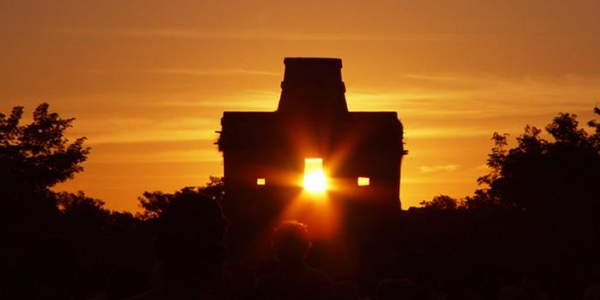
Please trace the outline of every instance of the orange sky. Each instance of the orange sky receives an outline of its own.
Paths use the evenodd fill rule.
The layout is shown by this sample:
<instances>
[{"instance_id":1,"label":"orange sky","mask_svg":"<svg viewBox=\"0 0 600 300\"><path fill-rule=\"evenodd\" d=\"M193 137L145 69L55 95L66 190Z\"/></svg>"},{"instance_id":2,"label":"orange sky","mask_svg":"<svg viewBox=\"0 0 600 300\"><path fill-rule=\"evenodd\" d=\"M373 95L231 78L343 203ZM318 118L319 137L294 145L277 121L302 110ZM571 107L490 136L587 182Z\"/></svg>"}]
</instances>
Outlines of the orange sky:
<instances>
[{"instance_id":1,"label":"orange sky","mask_svg":"<svg viewBox=\"0 0 600 300\"><path fill-rule=\"evenodd\" d=\"M14 105L25 105L28 115L38 103L49 102L52 110L77 119L69 135L88 137L92 151L82 174L57 189L84 190L88 195L105 200L110 209L137 210L137 196L150 189L171 192L182 187L203 184L210 175L222 175L222 160L214 144L223 110L276 110L286 56L342 57L349 110L397 111L405 127L406 148L410 151L403 164L401 190L404 209L441 193L461 198L476 189L476 178L486 173L485 162L494 130L518 135L526 124L545 126L557 112L573 112L586 122L600 97L600 0L525 0L521 1L479 0L376 1L176 0L165 1L149 0L0 0L0 111L7 113Z\"/></svg>"}]
</instances>

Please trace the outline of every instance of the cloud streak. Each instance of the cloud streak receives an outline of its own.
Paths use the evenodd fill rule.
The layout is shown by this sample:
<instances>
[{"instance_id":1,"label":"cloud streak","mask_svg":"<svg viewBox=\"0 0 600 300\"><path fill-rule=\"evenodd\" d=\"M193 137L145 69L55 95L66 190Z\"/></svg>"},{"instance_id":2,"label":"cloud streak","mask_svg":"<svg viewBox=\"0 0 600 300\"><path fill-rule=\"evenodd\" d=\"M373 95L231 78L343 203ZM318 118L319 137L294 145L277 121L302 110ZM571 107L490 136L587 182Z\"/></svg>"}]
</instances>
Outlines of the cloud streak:
<instances>
[{"instance_id":1,"label":"cloud streak","mask_svg":"<svg viewBox=\"0 0 600 300\"><path fill-rule=\"evenodd\" d=\"M91 35L121 38L155 38L186 39L221 40L225 39L230 40L272 40L295 41L351 41L392 42L408 42L412 41L431 42L465 40L480 37L480 35L464 34L418 34L396 33L365 33L361 34L339 33L294 32L286 31L259 30L245 31L241 30L233 31L206 31L171 28L137 29L126 28L108 29L84 28L76 28L72 29L62 28L53 30L46 30L44 33L58 35Z\"/></svg>"},{"instance_id":2,"label":"cloud streak","mask_svg":"<svg viewBox=\"0 0 600 300\"><path fill-rule=\"evenodd\" d=\"M447 172L452 172L457 170L459 166L454 164L449 164L447 165L426 166L420 166L419 169L421 173L428 173Z\"/></svg>"},{"instance_id":3,"label":"cloud streak","mask_svg":"<svg viewBox=\"0 0 600 300\"><path fill-rule=\"evenodd\" d=\"M218 69L214 68L198 69L170 68L159 68L155 69L122 70L116 69L111 70L107 69L90 69L68 70L61 72L68 73L101 74L105 75L124 74L148 74L171 75L207 76L223 76L240 75L244 76L248 75L269 76L281 76L281 74L277 72L242 69Z\"/></svg>"}]
</instances>

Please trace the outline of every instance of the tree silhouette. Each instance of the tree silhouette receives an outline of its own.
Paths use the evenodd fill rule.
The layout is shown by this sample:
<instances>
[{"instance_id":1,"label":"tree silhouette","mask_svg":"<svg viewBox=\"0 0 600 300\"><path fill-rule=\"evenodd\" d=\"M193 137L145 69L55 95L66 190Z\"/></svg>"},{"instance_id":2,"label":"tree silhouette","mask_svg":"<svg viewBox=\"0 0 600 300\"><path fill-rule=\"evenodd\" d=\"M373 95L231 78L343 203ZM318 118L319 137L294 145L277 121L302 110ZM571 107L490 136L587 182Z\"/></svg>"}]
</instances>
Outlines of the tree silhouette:
<instances>
[{"instance_id":1,"label":"tree silhouette","mask_svg":"<svg viewBox=\"0 0 600 300\"><path fill-rule=\"evenodd\" d=\"M46 193L50 187L67 180L73 178L74 174L83 170L81 163L85 161L89 152L89 148L84 146L85 137L78 138L71 144L65 136L65 131L72 126L73 118L63 119L56 113L50 113L48 103L42 103L35 110L33 114L33 123L26 125L19 125L20 121L23 115L23 107L19 106L13 108L12 113L7 117L0 112L0 182L2 194L2 206L18 199Z\"/></svg>"},{"instance_id":2,"label":"tree silhouette","mask_svg":"<svg viewBox=\"0 0 600 300\"><path fill-rule=\"evenodd\" d=\"M55 194L60 211L62 221L65 225L66 229L77 235L83 235L98 234L108 222L111 212L103 207L104 203L103 201L86 196L82 191L75 193L60 192Z\"/></svg>"},{"instance_id":3,"label":"tree silhouette","mask_svg":"<svg viewBox=\"0 0 600 300\"><path fill-rule=\"evenodd\" d=\"M495 145L489 155L487 164L490 169L490 173L477 179L479 183L488 187L487 189L479 190L474 197L466 199L472 205L479 201L527 210L557 210L567 208L575 209L599 207L600 191L597 187L600 177L600 125L595 121L587 122L595 131L591 134L579 127L576 114L560 113L545 129L551 140L543 139L542 130L528 125L517 139L517 147L507 150L507 135L494 134L493 138ZM596 108L594 112L600 116L600 109Z\"/></svg>"},{"instance_id":4,"label":"tree silhouette","mask_svg":"<svg viewBox=\"0 0 600 300\"><path fill-rule=\"evenodd\" d=\"M55 193L49 189L57 184L73 178L74 174L83 170L81 163L85 161L90 149L84 146L85 137L79 138L70 143L65 134L66 130L72 126L73 118L63 119L57 113L49 112L49 104L43 103L34 110L32 123L20 125L24 107L19 106L13 107L10 117L0 113L0 245L0 257L7 258L13 263L26 260L26 253L23 249L28 249L40 235L57 232L60 216Z\"/></svg>"},{"instance_id":5,"label":"tree silhouette","mask_svg":"<svg viewBox=\"0 0 600 300\"><path fill-rule=\"evenodd\" d=\"M429 201L425 201L420 202L420 206L421 205L428 209L439 210L454 210L458 208L464 206L461 200L453 198L447 195L437 195L433 199Z\"/></svg>"},{"instance_id":6,"label":"tree silhouette","mask_svg":"<svg viewBox=\"0 0 600 300\"><path fill-rule=\"evenodd\" d=\"M169 193L164 193L160 191L155 191L151 192L145 191L142 196L138 197L139 205L143 210L142 212L137 214L138 218L145 220L154 219L159 217L168 207L171 202L174 195Z\"/></svg>"},{"instance_id":7,"label":"tree silhouette","mask_svg":"<svg viewBox=\"0 0 600 300\"><path fill-rule=\"evenodd\" d=\"M224 196L224 177L209 176L209 181L203 186L199 187L199 191L204 194L208 196L212 199L218 201L222 201Z\"/></svg>"},{"instance_id":8,"label":"tree silhouette","mask_svg":"<svg viewBox=\"0 0 600 300\"><path fill-rule=\"evenodd\" d=\"M139 205L143 210L142 212L137 214L137 217L143 220L146 220L158 218L166 209L170 204L172 200L175 196L180 194L197 193L207 196L216 201L221 202L224 196L224 178L222 177L210 176L206 185L197 187L185 187L178 191L172 194L159 191L149 192L144 192L142 196L138 197Z\"/></svg>"}]
</instances>

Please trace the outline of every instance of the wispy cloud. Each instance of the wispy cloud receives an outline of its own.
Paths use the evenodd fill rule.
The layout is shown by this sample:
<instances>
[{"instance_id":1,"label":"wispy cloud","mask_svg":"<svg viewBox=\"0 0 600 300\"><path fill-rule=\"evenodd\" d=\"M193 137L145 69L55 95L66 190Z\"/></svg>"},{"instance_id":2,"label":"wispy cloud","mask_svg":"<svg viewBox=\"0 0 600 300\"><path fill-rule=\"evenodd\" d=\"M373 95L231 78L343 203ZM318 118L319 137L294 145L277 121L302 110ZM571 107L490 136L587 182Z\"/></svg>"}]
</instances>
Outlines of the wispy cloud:
<instances>
[{"instance_id":1,"label":"wispy cloud","mask_svg":"<svg viewBox=\"0 0 600 300\"><path fill-rule=\"evenodd\" d=\"M529 76L518 78L508 78L483 74L479 75L423 73L425 74L409 74L398 80L403 83L402 87L392 87L366 90L348 91L348 98L349 105L352 109L363 110L379 110L383 109L399 111L401 116L439 117L461 117L466 120L503 116L532 116L532 114L549 113L554 114L565 109L565 102L570 102L570 111L589 111L600 98L600 78L569 75L554 77Z\"/></svg>"},{"instance_id":2,"label":"wispy cloud","mask_svg":"<svg viewBox=\"0 0 600 300\"><path fill-rule=\"evenodd\" d=\"M81 123L82 126L90 129L86 135L91 143L101 144L108 143L143 143L161 141L165 142L180 141L194 141L199 139L208 140L216 140L218 134L214 131L219 129L218 122L202 118L190 118L182 117L177 119L169 118L160 119L128 118L94 119L84 120Z\"/></svg>"},{"instance_id":3,"label":"wispy cloud","mask_svg":"<svg viewBox=\"0 0 600 300\"><path fill-rule=\"evenodd\" d=\"M281 76L280 72L243 69L218 69L214 68L196 69L174 68L157 68L155 69L139 69L135 70L105 69L88 69L68 70L62 71L65 73L76 73L99 74L121 74L126 73L145 74L181 75L198 76L217 76L240 75L278 76Z\"/></svg>"},{"instance_id":4,"label":"wispy cloud","mask_svg":"<svg viewBox=\"0 0 600 300\"><path fill-rule=\"evenodd\" d=\"M214 96L209 99L204 99L196 101L170 100L160 101L156 101L150 104L150 106L165 107L212 108L220 112L228 110L237 111L273 111L277 108L279 96L279 92L269 91L262 91L250 90L248 91L242 91L220 96Z\"/></svg>"},{"instance_id":5,"label":"wispy cloud","mask_svg":"<svg viewBox=\"0 0 600 300\"><path fill-rule=\"evenodd\" d=\"M69 29L63 28L61 29L49 30L45 32L50 34L73 35L97 35L113 37L130 38L168 38L191 39L218 39L241 40L279 40L302 41L386 41L394 42L395 41L452 41L469 39L474 37L473 35L459 34L417 34L395 33L361 33L357 34L341 33L317 33L263 30L243 31L209 31L194 30L171 28L139 29L122 28L112 29L80 28Z\"/></svg>"},{"instance_id":6,"label":"wispy cloud","mask_svg":"<svg viewBox=\"0 0 600 300\"><path fill-rule=\"evenodd\" d=\"M420 166L419 169L422 173L427 173L446 172L452 172L457 170L459 166L454 164L449 164L447 165L425 166Z\"/></svg>"},{"instance_id":7,"label":"wispy cloud","mask_svg":"<svg viewBox=\"0 0 600 300\"><path fill-rule=\"evenodd\" d=\"M404 76L408 78L420 80L437 81L458 81L465 80L465 77L449 74L433 74L421 73L419 74L405 74Z\"/></svg>"},{"instance_id":8,"label":"wispy cloud","mask_svg":"<svg viewBox=\"0 0 600 300\"><path fill-rule=\"evenodd\" d=\"M490 130L485 128L470 128L460 127L426 127L410 128L405 134L407 139L420 138L418 139L428 138L435 139L457 137L487 137L492 136Z\"/></svg>"},{"instance_id":9,"label":"wispy cloud","mask_svg":"<svg viewBox=\"0 0 600 300\"><path fill-rule=\"evenodd\" d=\"M252 75L275 76L281 76L280 72L262 71L258 70L236 69L152 69L150 70L142 70L142 72L154 73L165 74L188 75Z\"/></svg>"},{"instance_id":10,"label":"wispy cloud","mask_svg":"<svg viewBox=\"0 0 600 300\"><path fill-rule=\"evenodd\" d=\"M146 163L150 162L155 163L178 162L206 162L210 161L215 162L222 161L221 155L215 147L213 149L205 148L201 148L194 150L186 150L164 151L157 150L153 151L141 152L112 153L108 151L104 151L101 155L98 155L91 160L94 163Z\"/></svg>"}]
</instances>

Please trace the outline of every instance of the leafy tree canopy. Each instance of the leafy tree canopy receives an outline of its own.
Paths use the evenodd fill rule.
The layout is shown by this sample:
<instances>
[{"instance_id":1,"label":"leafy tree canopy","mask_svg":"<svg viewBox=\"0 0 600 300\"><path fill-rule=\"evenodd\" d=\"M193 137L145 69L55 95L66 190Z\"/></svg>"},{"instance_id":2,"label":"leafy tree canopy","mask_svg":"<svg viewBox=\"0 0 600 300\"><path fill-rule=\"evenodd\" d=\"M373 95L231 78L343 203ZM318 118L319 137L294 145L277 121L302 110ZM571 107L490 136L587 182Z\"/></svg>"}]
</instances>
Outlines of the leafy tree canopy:
<instances>
[{"instance_id":1,"label":"leafy tree canopy","mask_svg":"<svg viewBox=\"0 0 600 300\"><path fill-rule=\"evenodd\" d=\"M72 126L73 118L63 119L57 113L49 112L49 106L46 102L36 108L33 114L33 120L31 124L21 125L20 122L23 115L23 106L14 107L9 117L0 112L0 182L5 200L21 194L43 193L56 184L73 178L74 174L83 170L81 163L85 161L89 152L89 147L84 146L85 137L80 137L70 144L65 135L65 131Z\"/></svg>"},{"instance_id":2,"label":"leafy tree canopy","mask_svg":"<svg viewBox=\"0 0 600 300\"><path fill-rule=\"evenodd\" d=\"M220 177L210 176L206 185L198 187L186 187L172 194L170 193L164 193L159 191L149 192L144 192L142 196L138 198L140 204L138 205L144 210L140 213L136 216L144 220L158 218L166 209L176 195L183 193L200 193L209 196L210 198L219 202L224 198L224 178Z\"/></svg>"},{"instance_id":3,"label":"leafy tree canopy","mask_svg":"<svg viewBox=\"0 0 600 300\"><path fill-rule=\"evenodd\" d=\"M105 203L101 200L86 196L82 190L76 193L60 192L55 194L62 219L67 224L69 229L73 231L83 232L87 234L92 231L100 231L106 224L111 212L103 207Z\"/></svg>"},{"instance_id":4,"label":"leafy tree canopy","mask_svg":"<svg viewBox=\"0 0 600 300\"><path fill-rule=\"evenodd\" d=\"M598 186L600 179L600 124L596 121L589 121L588 125L592 129L590 133L580 127L575 114L561 113L544 129L552 139L541 138L542 130L531 126L526 126L523 134L517 137L517 146L508 150L507 134L501 135L495 132L493 138L495 145L489 155L487 164L490 169L490 173L478 179L478 183L487 187L477 191L475 196L467 198L467 207L494 204L528 210L555 210L569 208L575 209L596 207L600 206L600 190ZM595 108L594 112L600 116L600 109Z\"/></svg>"},{"instance_id":5,"label":"leafy tree canopy","mask_svg":"<svg viewBox=\"0 0 600 300\"><path fill-rule=\"evenodd\" d=\"M423 201L419 204L428 209L439 210L455 210L463 206L463 202L461 200L453 198L447 195L437 195L432 200L428 201Z\"/></svg>"}]
</instances>

